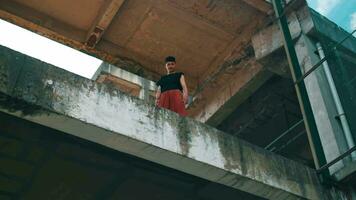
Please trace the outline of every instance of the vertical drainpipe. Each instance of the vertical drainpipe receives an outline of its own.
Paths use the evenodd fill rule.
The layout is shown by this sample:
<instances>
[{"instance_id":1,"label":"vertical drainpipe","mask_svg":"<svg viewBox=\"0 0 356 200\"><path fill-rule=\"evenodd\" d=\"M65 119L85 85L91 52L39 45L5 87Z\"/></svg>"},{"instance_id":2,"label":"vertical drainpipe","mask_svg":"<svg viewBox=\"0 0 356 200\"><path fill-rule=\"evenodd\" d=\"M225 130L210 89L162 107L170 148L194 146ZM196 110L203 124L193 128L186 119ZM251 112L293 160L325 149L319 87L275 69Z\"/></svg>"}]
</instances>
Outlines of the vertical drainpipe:
<instances>
[{"instance_id":1,"label":"vertical drainpipe","mask_svg":"<svg viewBox=\"0 0 356 200\"><path fill-rule=\"evenodd\" d=\"M321 168L319 167L326 164L326 160L321 143L311 106L304 82L303 80L295 85L296 92L303 116L304 121L314 161L316 168ZM296 53L286 17L284 13L281 0L272 0L273 5L275 14L278 19L279 26L284 40L284 46L293 80L295 83L302 75L302 73ZM328 172L325 171L323 175L328 175Z\"/></svg>"},{"instance_id":2,"label":"vertical drainpipe","mask_svg":"<svg viewBox=\"0 0 356 200\"><path fill-rule=\"evenodd\" d=\"M355 146L354 140L353 140L352 136L347 119L342 105L333 79L327 61L325 61L321 64L323 65L323 69L325 73L330 90L337 110L337 115L339 118L341 123L342 129L344 133L348 147L348 149L349 149ZM321 45L319 42L316 45L320 58L320 59L324 59L325 55ZM353 160L356 160L356 154L354 151L351 155Z\"/></svg>"}]
</instances>

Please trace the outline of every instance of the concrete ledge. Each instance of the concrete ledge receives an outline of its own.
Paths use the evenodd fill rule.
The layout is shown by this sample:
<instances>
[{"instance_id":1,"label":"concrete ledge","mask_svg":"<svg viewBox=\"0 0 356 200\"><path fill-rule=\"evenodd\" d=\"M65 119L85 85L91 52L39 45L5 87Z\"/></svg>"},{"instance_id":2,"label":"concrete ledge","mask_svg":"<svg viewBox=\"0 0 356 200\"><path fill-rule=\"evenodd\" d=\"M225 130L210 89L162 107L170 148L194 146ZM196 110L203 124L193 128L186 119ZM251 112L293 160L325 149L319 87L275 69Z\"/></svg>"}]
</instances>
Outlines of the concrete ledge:
<instances>
[{"instance_id":1,"label":"concrete ledge","mask_svg":"<svg viewBox=\"0 0 356 200\"><path fill-rule=\"evenodd\" d=\"M123 91L133 89L129 87L132 85L137 86L139 91L138 91L136 96L147 101L151 100L150 99L150 95L154 94L155 90L156 90L156 86L155 82L149 80L132 73L124 70L108 63L103 62L97 70L93 77L92 76L92 80L96 80L97 82L101 83L107 79L109 79L109 81L114 83L114 85L120 83L118 88L122 87ZM111 77L115 79L117 81L114 81L110 80ZM103 79L105 80L98 80L100 79L104 78ZM126 84L122 84L125 83L126 81Z\"/></svg>"},{"instance_id":2,"label":"concrete ledge","mask_svg":"<svg viewBox=\"0 0 356 200\"><path fill-rule=\"evenodd\" d=\"M335 173L333 175L334 179L339 182L342 181L344 181L354 176L356 176L356 161L351 161L353 162L348 162L344 167Z\"/></svg>"},{"instance_id":3,"label":"concrete ledge","mask_svg":"<svg viewBox=\"0 0 356 200\"><path fill-rule=\"evenodd\" d=\"M321 188L314 170L261 149L189 118L181 118L174 113L150 105L141 100L124 94L112 88L97 83L0 46L0 110L7 113L95 142L116 150L142 158L218 183L254 194L269 199L322 199Z\"/></svg>"}]
</instances>

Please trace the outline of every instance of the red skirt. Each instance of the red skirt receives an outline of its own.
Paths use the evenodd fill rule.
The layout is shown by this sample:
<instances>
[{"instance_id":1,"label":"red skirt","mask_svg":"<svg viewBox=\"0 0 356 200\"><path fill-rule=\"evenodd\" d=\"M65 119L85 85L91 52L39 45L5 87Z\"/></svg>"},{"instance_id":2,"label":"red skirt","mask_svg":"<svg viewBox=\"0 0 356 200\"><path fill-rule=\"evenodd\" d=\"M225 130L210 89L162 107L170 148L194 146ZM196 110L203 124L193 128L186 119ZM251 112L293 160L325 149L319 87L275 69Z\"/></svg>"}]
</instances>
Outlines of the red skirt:
<instances>
[{"instance_id":1,"label":"red skirt","mask_svg":"<svg viewBox=\"0 0 356 200\"><path fill-rule=\"evenodd\" d=\"M185 109L185 105L183 99L182 92L179 90L169 90L162 93L161 94L159 98L158 105L158 106L163 108L168 109L181 115L182 116L186 116L187 114L186 110Z\"/></svg>"}]
</instances>

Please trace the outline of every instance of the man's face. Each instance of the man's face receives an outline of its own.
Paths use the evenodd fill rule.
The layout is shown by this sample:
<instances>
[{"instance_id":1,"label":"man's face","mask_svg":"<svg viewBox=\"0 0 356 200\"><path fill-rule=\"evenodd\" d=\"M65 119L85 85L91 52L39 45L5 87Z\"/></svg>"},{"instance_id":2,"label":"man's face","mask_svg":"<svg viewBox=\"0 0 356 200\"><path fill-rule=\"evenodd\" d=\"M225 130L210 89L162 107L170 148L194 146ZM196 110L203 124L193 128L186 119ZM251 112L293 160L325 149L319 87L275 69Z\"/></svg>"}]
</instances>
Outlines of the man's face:
<instances>
[{"instance_id":1,"label":"man's face","mask_svg":"<svg viewBox=\"0 0 356 200\"><path fill-rule=\"evenodd\" d=\"M173 72L175 68L176 64L175 62L167 62L166 64L166 68L168 72Z\"/></svg>"}]
</instances>

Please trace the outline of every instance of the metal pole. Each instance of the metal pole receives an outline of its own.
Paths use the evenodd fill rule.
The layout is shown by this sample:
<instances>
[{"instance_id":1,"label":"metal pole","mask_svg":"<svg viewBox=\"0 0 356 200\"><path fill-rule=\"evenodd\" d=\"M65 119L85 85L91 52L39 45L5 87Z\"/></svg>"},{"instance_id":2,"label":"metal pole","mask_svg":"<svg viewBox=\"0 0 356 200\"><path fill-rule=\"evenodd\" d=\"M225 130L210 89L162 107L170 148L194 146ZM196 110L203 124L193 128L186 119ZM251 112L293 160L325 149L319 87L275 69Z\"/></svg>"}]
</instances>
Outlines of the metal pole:
<instances>
[{"instance_id":1,"label":"metal pole","mask_svg":"<svg viewBox=\"0 0 356 200\"><path fill-rule=\"evenodd\" d=\"M276 150L272 152L278 153L276 152L278 152L285 148L289 145L296 140L305 133L307 132L304 130L302 130L302 131L298 133L288 141Z\"/></svg>"},{"instance_id":2,"label":"metal pole","mask_svg":"<svg viewBox=\"0 0 356 200\"><path fill-rule=\"evenodd\" d=\"M303 122L303 119L299 121L295 124L282 133L282 134L275 139L269 144L263 149L267 149L267 150L274 144L287 134L292 130Z\"/></svg>"},{"instance_id":3,"label":"metal pole","mask_svg":"<svg viewBox=\"0 0 356 200\"><path fill-rule=\"evenodd\" d=\"M309 140L309 142L313 156L316 168L318 168L326 163L326 159L323 151L320 139L313 114L308 96L305 85L303 81L295 85L296 92L303 116L304 121ZM289 65L292 76L294 82L302 77L302 73L297 56L295 51L294 46L286 17L280 15L283 13L283 9L281 0L272 0L276 16L279 20L279 25L282 32L283 37L284 41L284 47L286 52Z\"/></svg>"},{"instance_id":4,"label":"metal pole","mask_svg":"<svg viewBox=\"0 0 356 200\"><path fill-rule=\"evenodd\" d=\"M329 66L327 61L325 60L322 65L323 65L323 69L325 73L329 86L332 95L337 111L338 116L340 120L341 124L348 146L348 148L351 148L355 146L355 145L349 126L345 113L338 94L333 78L331 74ZM320 59L324 59L325 55L321 45L319 42L316 45L320 58ZM356 160L356 154L355 152L351 154L353 160Z\"/></svg>"},{"instance_id":5,"label":"metal pole","mask_svg":"<svg viewBox=\"0 0 356 200\"><path fill-rule=\"evenodd\" d=\"M356 146L353 147L342 154L330 162L317 169L317 173L320 173L324 171L322 170L325 170L336 163L350 154L351 154L356 151Z\"/></svg>"}]
</instances>

